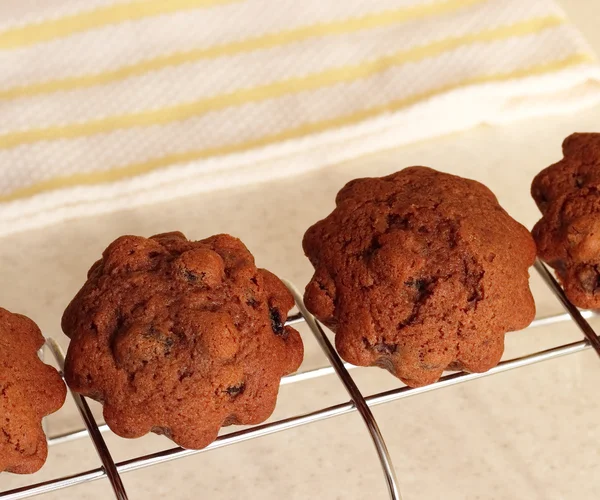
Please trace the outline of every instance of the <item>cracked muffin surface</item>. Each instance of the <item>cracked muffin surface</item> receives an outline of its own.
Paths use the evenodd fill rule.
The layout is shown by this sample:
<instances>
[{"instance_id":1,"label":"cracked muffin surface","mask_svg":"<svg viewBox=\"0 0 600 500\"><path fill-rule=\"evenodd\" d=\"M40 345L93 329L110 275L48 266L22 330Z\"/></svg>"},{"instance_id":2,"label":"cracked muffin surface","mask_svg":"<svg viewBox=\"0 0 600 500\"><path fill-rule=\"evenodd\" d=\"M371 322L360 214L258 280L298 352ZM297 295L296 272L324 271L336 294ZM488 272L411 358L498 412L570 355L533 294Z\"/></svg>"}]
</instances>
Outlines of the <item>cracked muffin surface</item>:
<instances>
[{"instance_id":1,"label":"cracked muffin surface","mask_svg":"<svg viewBox=\"0 0 600 500\"><path fill-rule=\"evenodd\" d=\"M481 372L495 366L503 354L505 332L524 328L534 319L535 308L528 281L528 269L535 259L535 245L529 232L504 211L491 191L478 182L439 172L426 167L411 167L386 177L358 179L349 182L337 195L335 209L329 216L309 228L304 237L302 247L316 270L305 292L306 307L319 319L334 331L337 350L346 361L359 366L377 365L387 369L411 387L435 382L445 369Z\"/></svg>"},{"instance_id":2,"label":"cracked muffin surface","mask_svg":"<svg viewBox=\"0 0 600 500\"><path fill-rule=\"evenodd\" d=\"M106 422L113 431L122 437L135 438L150 432L164 434L183 447L199 449L211 444L222 426L233 424L257 424L268 418L274 409L281 377L296 370L303 359L303 345L299 334L285 323L288 312L294 305L293 297L280 280L268 271L256 268L253 257L241 241L228 235L218 235L199 241L188 241L182 233L167 233L151 237L123 236L113 242L89 271L87 281L66 310L63 317L63 330L71 339L66 359L65 376L71 389L103 403Z\"/></svg>"},{"instance_id":3,"label":"cracked muffin surface","mask_svg":"<svg viewBox=\"0 0 600 500\"><path fill-rule=\"evenodd\" d=\"M595 309L600 308L600 133L576 133L566 138L563 144L563 159L540 172L532 182L531 193L543 217L535 226L532 232L538 248L538 255L555 270L569 300L578 307Z\"/></svg>"},{"instance_id":4,"label":"cracked muffin surface","mask_svg":"<svg viewBox=\"0 0 600 500\"><path fill-rule=\"evenodd\" d=\"M0 308L0 471L22 474L34 473L44 465L48 451L46 437L42 428L42 418L59 410L65 401L66 387L59 374L54 368L43 363L38 356L38 350L44 345L44 339L37 325L27 317Z\"/></svg>"}]
</instances>

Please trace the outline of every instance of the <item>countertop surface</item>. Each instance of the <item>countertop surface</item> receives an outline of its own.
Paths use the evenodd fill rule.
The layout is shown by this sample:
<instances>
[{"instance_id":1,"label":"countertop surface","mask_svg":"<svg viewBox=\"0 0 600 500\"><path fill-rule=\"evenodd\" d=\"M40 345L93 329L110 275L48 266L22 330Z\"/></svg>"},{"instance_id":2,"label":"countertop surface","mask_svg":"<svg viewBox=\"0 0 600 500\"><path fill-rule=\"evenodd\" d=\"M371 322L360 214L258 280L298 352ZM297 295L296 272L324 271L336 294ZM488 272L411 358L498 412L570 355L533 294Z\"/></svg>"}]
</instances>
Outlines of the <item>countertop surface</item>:
<instances>
[{"instance_id":1,"label":"countertop surface","mask_svg":"<svg viewBox=\"0 0 600 500\"><path fill-rule=\"evenodd\" d=\"M409 165L423 165L479 180L490 187L510 214L531 229L540 215L529 195L530 180L541 169L561 158L561 140L574 131L600 131L600 106L573 115L541 118L500 127L487 126L377 154L294 178L211 193L89 219L77 219L36 231L12 235L0 240L0 305L33 317L45 333L68 345L59 327L62 311L81 285L87 270L110 241L122 234L148 235L178 229L196 240L222 231L240 237L255 255L257 263L303 288L313 272L301 249L301 239L308 226L332 211L336 192L351 178L389 174ZM600 426L596 423L600 405L596 394L600 373L600 359L591 350L373 408L394 461L404 500L538 499L593 500L600 489ZM386 488L376 455L360 417L355 413L123 475L130 498L275 499L386 499ZM274 420L349 400L337 377L332 375L282 387ZM48 463L40 473L30 477L0 475L0 490L100 466L89 439L51 447ZM580 340L583 336L571 322L508 334L506 358ZM563 0L564 8L600 54L600 2L587 0ZM132 442L107 434L107 442L117 461L172 447L168 439L152 435ZM365 395L401 386L401 383L379 368L360 368L352 372ZM104 499L111 497L106 479L40 497L50 499ZM532 269L532 285L540 317L563 312L560 305ZM72 402L47 421L52 434L82 426ZM310 333L303 330L307 355L302 370L327 364Z\"/></svg>"}]
</instances>

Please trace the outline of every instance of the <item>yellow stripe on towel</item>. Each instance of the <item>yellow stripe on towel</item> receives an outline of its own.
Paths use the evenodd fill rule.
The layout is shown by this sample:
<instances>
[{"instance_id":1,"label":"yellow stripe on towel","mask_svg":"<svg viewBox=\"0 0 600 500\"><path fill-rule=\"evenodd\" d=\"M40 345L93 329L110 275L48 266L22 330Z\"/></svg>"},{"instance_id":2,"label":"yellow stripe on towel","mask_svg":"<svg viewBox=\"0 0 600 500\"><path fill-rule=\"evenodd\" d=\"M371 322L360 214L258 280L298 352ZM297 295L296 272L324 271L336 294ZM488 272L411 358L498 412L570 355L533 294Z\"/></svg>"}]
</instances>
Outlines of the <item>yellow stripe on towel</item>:
<instances>
[{"instance_id":1,"label":"yellow stripe on towel","mask_svg":"<svg viewBox=\"0 0 600 500\"><path fill-rule=\"evenodd\" d=\"M98 8L57 19L53 19L8 29L0 33L0 49L12 49L32 45L54 39L66 37L76 33L86 31L104 26L177 12L229 3L241 0L145 0L112 5Z\"/></svg>"},{"instance_id":2,"label":"yellow stripe on towel","mask_svg":"<svg viewBox=\"0 0 600 500\"><path fill-rule=\"evenodd\" d=\"M545 74L563 70L569 67L597 61L592 54L582 53L561 60L516 70L510 72L475 76L454 84L447 85L386 104L320 122L306 124L274 134L236 144L206 149L173 154L140 163L115 168L109 171L77 174L56 178L14 191L8 195L0 196L0 202L12 201L49 191L81 185L93 185L117 181L156 170L177 163L184 163L211 157L233 154L334 129L347 126L376 117L384 113L394 112L427 99L472 85L499 82Z\"/></svg>"},{"instance_id":3,"label":"yellow stripe on towel","mask_svg":"<svg viewBox=\"0 0 600 500\"><path fill-rule=\"evenodd\" d=\"M369 14L361 17L329 22L324 22L237 41L160 56L99 73L76 76L36 83L0 90L0 99L11 99L28 97L41 94L85 88L109 83L145 74L151 72L204 59L209 59L228 56L281 46L321 36L333 36L389 26L432 16L437 16L481 3L487 0L446 0L442 2L411 6Z\"/></svg>"},{"instance_id":4,"label":"yellow stripe on towel","mask_svg":"<svg viewBox=\"0 0 600 500\"><path fill-rule=\"evenodd\" d=\"M284 95L319 89L340 83L356 81L376 75L396 66L411 62L417 62L469 44L496 41L535 33L565 23L564 19L554 16L531 20L443 40L397 53L357 65L350 65L331 69L301 77L292 78L260 86L205 98L192 102L151 110L128 114L111 116L90 121L8 133L0 136L0 149L8 149L23 144L44 141L77 138L110 132L114 130L165 124L185 120L210 112L254 102L258 102L279 97Z\"/></svg>"}]
</instances>

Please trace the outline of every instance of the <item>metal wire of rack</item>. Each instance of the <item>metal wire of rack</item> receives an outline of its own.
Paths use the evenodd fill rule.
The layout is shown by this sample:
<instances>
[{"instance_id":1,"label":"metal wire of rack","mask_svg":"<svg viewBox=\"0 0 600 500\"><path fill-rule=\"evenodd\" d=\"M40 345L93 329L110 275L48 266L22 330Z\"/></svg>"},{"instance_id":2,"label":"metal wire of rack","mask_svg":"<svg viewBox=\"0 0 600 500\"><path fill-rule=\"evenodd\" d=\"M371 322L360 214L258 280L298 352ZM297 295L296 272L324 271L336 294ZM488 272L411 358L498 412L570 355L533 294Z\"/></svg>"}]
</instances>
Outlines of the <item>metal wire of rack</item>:
<instances>
[{"instance_id":1,"label":"metal wire of rack","mask_svg":"<svg viewBox=\"0 0 600 500\"><path fill-rule=\"evenodd\" d=\"M534 268L568 312L534 320L528 329L573 320L583 334L584 340L563 345L503 361L486 373L474 373L460 372L447 375L431 385L415 388L403 387L366 396L360 392L349 371L357 367L344 362L338 355L320 324L304 307L300 293L293 285L286 283L293 294L300 313L289 318L286 324L306 323L332 365L290 375L282 379L282 386L336 373L350 396L350 400L311 412L267 423L224 435L203 450L189 450L178 447L115 463L101 434L109 431L108 425L96 422L84 397L71 393L85 425L84 429L49 437L47 442L52 446L87 437L92 440L102 464L99 468L34 484L0 493L0 500L18 500L102 479L108 479L118 500L129 499L120 476L125 473L197 454L357 411L363 419L378 455L391 500L401 500L399 482L396 477L392 460L379 427L371 411L371 407L500 373L593 348L600 357L600 339L586 319L597 316L593 311L580 311L570 303L554 278L543 264L537 261ZM46 347L54 356L62 371L64 364L64 355L56 342L48 337Z\"/></svg>"}]
</instances>

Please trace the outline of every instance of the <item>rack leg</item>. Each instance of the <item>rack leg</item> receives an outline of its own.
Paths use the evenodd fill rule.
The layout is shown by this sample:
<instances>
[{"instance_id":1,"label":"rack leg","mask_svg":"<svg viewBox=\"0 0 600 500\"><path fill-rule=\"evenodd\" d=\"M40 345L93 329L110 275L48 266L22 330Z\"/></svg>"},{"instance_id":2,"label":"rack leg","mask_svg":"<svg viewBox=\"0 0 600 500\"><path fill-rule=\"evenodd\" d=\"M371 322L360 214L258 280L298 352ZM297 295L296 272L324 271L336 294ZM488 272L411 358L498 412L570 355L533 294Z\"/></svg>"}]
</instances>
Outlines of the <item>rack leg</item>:
<instances>
[{"instance_id":1,"label":"rack leg","mask_svg":"<svg viewBox=\"0 0 600 500\"><path fill-rule=\"evenodd\" d=\"M328 358L350 396L367 427L373 441L383 469L390 498L394 500L402 500L392 460L383 437L376 421L364 397L345 367L343 361L339 356L320 325L304 306L302 297L297 289L288 282L284 282L294 296L297 305L320 346Z\"/></svg>"},{"instance_id":2,"label":"rack leg","mask_svg":"<svg viewBox=\"0 0 600 500\"><path fill-rule=\"evenodd\" d=\"M538 258L534 266L542 278L558 299L582 332L596 353L600 356L600 339L595 332L587 320L583 316L581 312L569 301L564 292L552 274L548 270L544 264Z\"/></svg>"},{"instance_id":3,"label":"rack leg","mask_svg":"<svg viewBox=\"0 0 600 500\"><path fill-rule=\"evenodd\" d=\"M117 500L128 500L128 497L114 461L102 436L99 430L92 413L85 399L77 393L70 391L79 411L103 465L104 471L110 482ZM64 355L59 345L52 339L47 339L46 342L60 366L60 369L64 371Z\"/></svg>"}]
</instances>

